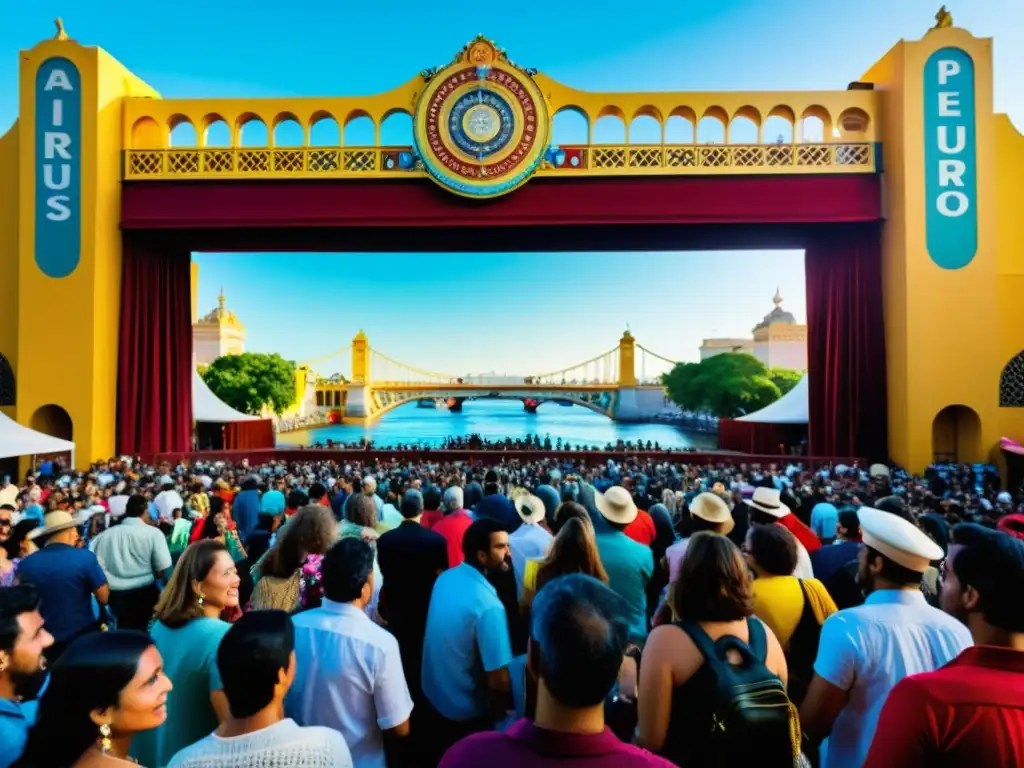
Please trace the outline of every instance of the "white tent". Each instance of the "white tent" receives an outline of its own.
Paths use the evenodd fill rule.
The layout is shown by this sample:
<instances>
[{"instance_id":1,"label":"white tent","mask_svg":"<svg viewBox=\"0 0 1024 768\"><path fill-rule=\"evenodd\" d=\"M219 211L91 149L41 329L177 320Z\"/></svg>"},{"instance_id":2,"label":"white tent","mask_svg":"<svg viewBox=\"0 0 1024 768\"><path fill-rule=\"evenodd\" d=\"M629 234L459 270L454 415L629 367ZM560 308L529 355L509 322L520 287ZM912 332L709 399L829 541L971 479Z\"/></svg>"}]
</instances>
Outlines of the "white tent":
<instances>
[{"instance_id":1,"label":"white tent","mask_svg":"<svg viewBox=\"0 0 1024 768\"><path fill-rule=\"evenodd\" d=\"M807 424L809 420L809 399L807 377L806 372L792 390L775 402L756 412L737 418L735 421L763 423L786 424Z\"/></svg>"},{"instance_id":2,"label":"white tent","mask_svg":"<svg viewBox=\"0 0 1024 768\"><path fill-rule=\"evenodd\" d=\"M259 421L259 417L242 413L230 407L214 394L196 370L193 370L192 392L193 410L193 419L198 422L221 423L248 421Z\"/></svg>"},{"instance_id":3,"label":"white tent","mask_svg":"<svg viewBox=\"0 0 1024 768\"><path fill-rule=\"evenodd\" d=\"M73 462L75 443L38 432L22 425L0 412L0 458L4 458L71 452Z\"/></svg>"}]
</instances>

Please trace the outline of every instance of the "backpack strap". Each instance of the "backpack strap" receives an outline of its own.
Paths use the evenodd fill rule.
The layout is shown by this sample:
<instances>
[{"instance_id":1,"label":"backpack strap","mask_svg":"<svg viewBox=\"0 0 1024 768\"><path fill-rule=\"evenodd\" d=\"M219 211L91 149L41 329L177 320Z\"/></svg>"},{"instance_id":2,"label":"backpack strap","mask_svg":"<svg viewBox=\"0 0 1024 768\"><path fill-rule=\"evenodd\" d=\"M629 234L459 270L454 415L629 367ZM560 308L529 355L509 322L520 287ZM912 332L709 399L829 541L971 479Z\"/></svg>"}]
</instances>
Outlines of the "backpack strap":
<instances>
[{"instance_id":1,"label":"backpack strap","mask_svg":"<svg viewBox=\"0 0 1024 768\"><path fill-rule=\"evenodd\" d=\"M688 635L702 654L706 660L713 662L719 659L715 643L705 631L694 621L686 620L675 624Z\"/></svg>"},{"instance_id":2,"label":"backpack strap","mask_svg":"<svg viewBox=\"0 0 1024 768\"><path fill-rule=\"evenodd\" d=\"M747 617L748 639L747 645L753 657L762 664L766 661L767 653L767 639L764 626L759 620L752 616Z\"/></svg>"}]
</instances>

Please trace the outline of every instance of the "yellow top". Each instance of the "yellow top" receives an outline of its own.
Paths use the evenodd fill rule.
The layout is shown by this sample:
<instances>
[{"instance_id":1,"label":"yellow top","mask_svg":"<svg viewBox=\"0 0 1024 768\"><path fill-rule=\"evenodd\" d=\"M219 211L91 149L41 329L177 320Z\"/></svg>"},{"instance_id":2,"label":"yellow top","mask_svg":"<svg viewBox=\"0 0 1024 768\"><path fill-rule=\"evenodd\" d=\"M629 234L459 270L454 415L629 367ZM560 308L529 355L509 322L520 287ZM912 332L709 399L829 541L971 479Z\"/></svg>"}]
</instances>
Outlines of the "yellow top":
<instances>
[{"instance_id":1,"label":"yellow top","mask_svg":"<svg viewBox=\"0 0 1024 768\"><path fill-rule=\"evenodd\" d=\"M782 646L785 649L800 620L803 609L803 599L798 578L791 576L777 576L754 579L753 586L755 615L771 628ZM839 610L823 585L818 579L803 580L816 619L819 625L830 615Z\"/></svg>"}]
</instances>

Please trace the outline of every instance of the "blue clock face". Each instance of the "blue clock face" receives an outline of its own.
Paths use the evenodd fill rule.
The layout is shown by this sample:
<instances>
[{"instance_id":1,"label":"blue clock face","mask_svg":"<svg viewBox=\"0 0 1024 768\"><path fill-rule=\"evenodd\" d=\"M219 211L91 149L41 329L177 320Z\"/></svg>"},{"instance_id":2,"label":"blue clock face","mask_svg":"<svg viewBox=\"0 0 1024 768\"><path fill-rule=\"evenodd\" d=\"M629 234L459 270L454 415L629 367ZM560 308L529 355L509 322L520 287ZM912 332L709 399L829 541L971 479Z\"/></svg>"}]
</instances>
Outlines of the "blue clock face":
<instances>
[{"instance_id":1,"label":"blue clock face","mask_svg":"<svg viewBox=\"0 0 1024 768\"><path fill-rule=\"evenodd\" d=\"M512 139L515 129L515 118L512 108L502 96L482 86L480 89L463 94L453 105L449 114L448 129L453 142L458 149L470 156L486 159L505 148Z\"/></svg>"}]
</instances>

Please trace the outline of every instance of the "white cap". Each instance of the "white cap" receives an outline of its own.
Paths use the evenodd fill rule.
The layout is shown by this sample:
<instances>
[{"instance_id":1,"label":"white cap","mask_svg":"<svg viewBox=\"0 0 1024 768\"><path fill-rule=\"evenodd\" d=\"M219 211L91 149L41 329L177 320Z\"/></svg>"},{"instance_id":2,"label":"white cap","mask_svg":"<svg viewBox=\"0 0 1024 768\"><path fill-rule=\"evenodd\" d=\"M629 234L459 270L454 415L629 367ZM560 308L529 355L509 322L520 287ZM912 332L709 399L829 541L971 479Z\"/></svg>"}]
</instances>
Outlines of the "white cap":
<instances>
[{"instance_id":1,"label":"white cap","mask_svg":"<svg viewBox=\"0 0 1024 768\"><path fill-rule=\"evenodd\" d=\"M890 471L889 467L883 464L872 464L869 469L869 475L873 478L890 477Z\"/></svg>"},{"instance_id":2,"label":"white cap","mask_svg":"<svg viewBox=\"0 0 1024 768\"><path fill-rule=\"evenodd\" d=\"M867 507L862 507L857 511L864 544L896 563L914 572L924 573L933 561L943 558L943 550L923 532L910 522L893 514Z\"/></svg>"},{"instance_id":3,"label":"white cap","mask_svg":"<svg viewBox=\"0 0 1024 768\"><path fill-rule=\"evenodd\" d=\"M998 494L996 499L998 503L1005 504L1012 504L1013 500L1011 494L1005 491L1003 491Z\"/></svg>"}]
</instances>

